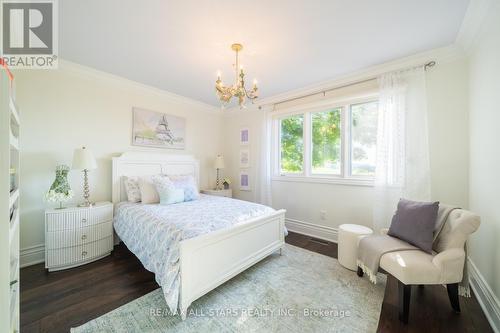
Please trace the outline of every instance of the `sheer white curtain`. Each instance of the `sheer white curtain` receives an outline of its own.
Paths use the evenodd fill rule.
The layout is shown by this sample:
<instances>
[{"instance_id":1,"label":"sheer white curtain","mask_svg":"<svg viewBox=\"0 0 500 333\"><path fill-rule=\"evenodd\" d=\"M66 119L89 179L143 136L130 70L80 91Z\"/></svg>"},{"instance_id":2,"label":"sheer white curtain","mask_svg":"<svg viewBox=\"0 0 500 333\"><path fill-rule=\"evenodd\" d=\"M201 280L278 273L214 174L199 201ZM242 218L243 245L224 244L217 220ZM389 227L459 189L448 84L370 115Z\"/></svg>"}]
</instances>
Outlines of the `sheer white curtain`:
<instances>
[{"instance_id":1,"label":"sheer white curtain","mask_svg":"<svg viewBox=\"0 0 500 333\"><path fill-rule=\"evenodd\" d=\"M262 117L261 122L261 143L259 167L259 203L272 207L271 173L271 153L272 131L272 125L271 110L265 108L261 114Z\"/></svg>"},{"instance_id":2,"label":"sheer white curtain","mask_svg":"<svg viewBox=\"0 0 500 333\"><path fill-rule=\"evenodd\" d=\"M426 96L425 71L422 67L410 70L388 73L379 77L379 108L377 142L377 154L373 216L374 228L377 232L381 228L389 226L398 201L402 197L413 200L430 201L430 172Z\"/></svg>"}]
</instances>

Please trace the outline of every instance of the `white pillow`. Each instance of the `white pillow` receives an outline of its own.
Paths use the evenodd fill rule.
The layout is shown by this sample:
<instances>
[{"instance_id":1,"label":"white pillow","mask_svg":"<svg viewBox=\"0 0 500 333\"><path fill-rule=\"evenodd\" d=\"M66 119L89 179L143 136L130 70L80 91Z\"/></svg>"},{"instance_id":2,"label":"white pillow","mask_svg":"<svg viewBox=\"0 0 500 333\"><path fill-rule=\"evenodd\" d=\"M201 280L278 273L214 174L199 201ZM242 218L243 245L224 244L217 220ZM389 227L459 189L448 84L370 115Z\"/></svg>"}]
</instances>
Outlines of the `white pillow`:
<instances>
[{"instance_id":1,"label":"white pillow","mask_svg":"<svg viewBox=\"0 0 500 333\"><path fill-rule=\"evenodd\" d=\"M159 195L160 201L160 205L168 205L176 203L184 202L184 189L180 188L176 188L172 182L167 176L158 175L151 178L156 188Z\"/></svg>"},{"instance_id":2,"label":"white pillow","mask_svg":"<svg viewBox=\"0 0 500 333\"><path fill-rule=\"evenodd\" d=\"M144 176L139 178L139 186L141 195L141 199L143 204L152 204L159 203L160 201L159 195L157 191L155 186L152 181L152 176Z\"/></svg>"},{"instance_id":3,"label":"white pillow","mask_svg":"<svg viewBox=\"0 0 500 333\"><path fill-rule=\"evenodd\" d=\"M170 175L168 176L175 187L184 190L184 201L190 201L199 199L199 193L195 178L191 175Z\"/></svg>"},{"instance_id":4,"label":"white pillow","mask_svg":"<svg viewBox=\"0 0 500 333\"><path fill-rule=\"evenodd\" d=\"M141 194L139 186L138 177L128 177L124 176L123 181L128 201L131 202L136 203L141 201Z\"/></svg>"}]
</instances>

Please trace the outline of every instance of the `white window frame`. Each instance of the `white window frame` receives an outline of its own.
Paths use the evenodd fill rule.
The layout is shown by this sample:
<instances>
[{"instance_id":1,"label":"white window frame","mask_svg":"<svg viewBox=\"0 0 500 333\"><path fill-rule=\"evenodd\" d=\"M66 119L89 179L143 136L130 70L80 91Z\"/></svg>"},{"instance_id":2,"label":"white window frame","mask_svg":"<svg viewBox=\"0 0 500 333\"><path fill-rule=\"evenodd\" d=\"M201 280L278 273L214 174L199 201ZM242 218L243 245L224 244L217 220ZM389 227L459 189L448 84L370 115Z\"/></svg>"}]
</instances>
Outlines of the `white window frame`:
<instances>
[{"instance_id":1,"label":"white window frame","mask_svg":"<svg viewBox=\"0 0 500 333\"><path fill-rule=\"evenodd\" d=\"M378 100L378 94L370 94L362 96L340 100L323 101L312 104L293 107L283 110L273 112L272 121L272 143L271 147L272 181L284 181L335 184L367 186L373 186L374 181L374 177L370 176L352 176L351 171L352 160L351 156L352 124L352 114L351 105L373 102ZM341 167L340 174L336 175L328 174L316 174L312 173L312 143L311 139L312 131L312 122L311 115L316 112L328 111L337 108L341 108ZM281 173L281 146L280 142L281 134L281 119L300 114L304 114L303 131L303 136L304 152L302 173Z\"/></svg>"}]
</instances>

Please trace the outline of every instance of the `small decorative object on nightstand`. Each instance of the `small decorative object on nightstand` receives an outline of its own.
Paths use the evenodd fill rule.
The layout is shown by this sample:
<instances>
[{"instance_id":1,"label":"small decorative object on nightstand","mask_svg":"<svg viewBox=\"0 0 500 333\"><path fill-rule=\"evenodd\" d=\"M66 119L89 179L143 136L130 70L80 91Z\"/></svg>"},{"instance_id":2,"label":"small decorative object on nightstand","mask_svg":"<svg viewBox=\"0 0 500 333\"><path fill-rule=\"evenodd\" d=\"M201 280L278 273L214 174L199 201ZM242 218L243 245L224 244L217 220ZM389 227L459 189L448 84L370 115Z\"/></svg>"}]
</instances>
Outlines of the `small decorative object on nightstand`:
<instances>
[{"instance_id":1,"label":"small decorative object on nightstand","mask_svg":"<svg viewBox=\"0 0 500 333\"><path fill-rule=\"evenodd\" d=\"M56 168L56 176L54 181L47 193L45 194L45 198L47 202L59 202L59 207L55 209L63 209L63 203L69 200L73 197L73 193L68 182L67 176L70 169L68 165L58 165Z\"/></svg>"},{"instance_id":2,"label":"small decorative object on nightstand","mask_svg":"<svg viewBox=\"0 0 500 333\"><path fill-rule=\"evenodd\" d=\"M201 191L202 193L210 195L227 197L231 198L232 196L232 190L230 189L223 189L219 190L203 190Z\"/></svg>"},{"instance_id":3,"label":"small decorative object on nightstand","mask_svg":"<svg viewBox=\"0 0 500 333\"><path fill-rule=\"evenodd\" d=\"M226 177L225 177L222 181L223 186L225 190L229 189L229 187L231 183L231 182L230 178Z\"/></svg>"},{"instance_id":4,"label":"small decorative object on nightstand","mask_svg":"<svg viewBox=\"0 0 500 333\"><path fill-rule=\"evenodd\" d=\"M220 180L219 175L220 177L219 173L220 169L224 169L224 159L222 155L217 155L216 159L215 160L214 167L215 167L217 171L217 175L216 184L215 190L220 190L222 189Z\"/></svg>"},{"instance_id":5,"label":"small decorative object on nightstand","mask_svg":"<svg viewBox=\"0 0 500 333\"><path fill-rule=\"evenodd\" d=\"M91 151L85 148L87 147L82 147L74 151L72 168L75 170L82 170L84 174L84 189L83 187L84 193L84 202L78 206L83 207L88 207L92 205L89 199L90 195L89 193L88 172L90 170L96 169L97 167L96 161Z\"/></svg>"},{"instance_id":6,"label":"small decorative object on nightstand","mask_svg":"<svg viewBox=\"0 0 500 333\"><path fill-rule=\"evenodd\" d=\"M89 207L74 207L61 210L46 210L45 215L45 267L50 271L55 271L82 265L97 260L110 254L113 248L113 204L109 202L101 202Z\"/></svg>"}]
</instances>

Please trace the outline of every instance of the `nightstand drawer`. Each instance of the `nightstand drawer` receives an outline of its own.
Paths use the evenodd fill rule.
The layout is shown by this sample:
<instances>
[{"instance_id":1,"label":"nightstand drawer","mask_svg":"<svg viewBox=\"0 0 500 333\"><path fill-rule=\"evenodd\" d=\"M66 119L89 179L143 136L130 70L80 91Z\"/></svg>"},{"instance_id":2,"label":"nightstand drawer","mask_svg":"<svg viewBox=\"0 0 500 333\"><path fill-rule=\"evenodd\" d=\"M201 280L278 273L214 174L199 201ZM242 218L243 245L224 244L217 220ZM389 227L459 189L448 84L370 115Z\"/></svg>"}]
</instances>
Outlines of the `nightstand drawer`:
<instances>
[{"instance_id":1,"label":"nightstand drawer","mask_svg":"<svg viewBox=\"0 0 500 333\"><path fill-rule=\"evenodd\" d=\"M46 258L47 262L46 265L55 271L60 266L66 267L78 264L85 261L90 261L95 258L105 255L112 251L113 243L113 237L109 237L90 243L78 246L56 249L50 249L46 250Z\"/></svg>"},{"instance_id":2,"label":"nightstand drawer","mask_svg":"<svg viewBox=\"0 0 500 333\"><path fill-rule=\"evenodd\" d=\"M111 205L103 205L101 206L93 206L90 210L90 224L98 224L104 222L106 222L112 220L113 216L113 206Z\"/></svg>"},{"instance_id":3,"label":"nightstand drawer","mask_svg":"<svg viewBox=\"0 0 500 333\"><path fill-rule=\"evenodd\" d=\"M88 263L108 255L112 251L113 245L113 204L109 202L98 202L89 207L75 207L64 209L50 209L45 211L45 266L50 271L60 270Z\"/></svg>"},{"instance_id":4,"label":"nightstand drawer","mask_svg":"<svg viewBox=\"0 0 500 333\"><path fill-rule=\"evenodd\" d=\"M90 220L89 218L90 214L88 209L82 210L72 210L50 213L46 213L46 218L47 222L46 224L48 233L49 232L61 230L72 229L84 227L90 225Z\"/></svg>"},{"instance_id":5,"label":"nightstand drawer","mask_svg":"<svg viewBox=\"0 0 500 333\"><path fill-rule=\"evenodd\" d=\"M68 230L85 227L98 224L112 220L113 214L113 208L112 204L102 204L87 208L79 208L56 210L46 213L46 231L49 232L64 230Z\"/></svg>"},{"instance_id":6,"label":"nightstand drawer","mask_svg":"<svg viewBox=\"0 0 500 333\"><path fill-rule=\"evenodd\" d=\"M102 223L72 230L55 231L46 233L46 245L48 249L55 249L80 245L96 241L108 237L112 236L113 229L112 225L112 221Z\"/></svg>"}]
</instances>

